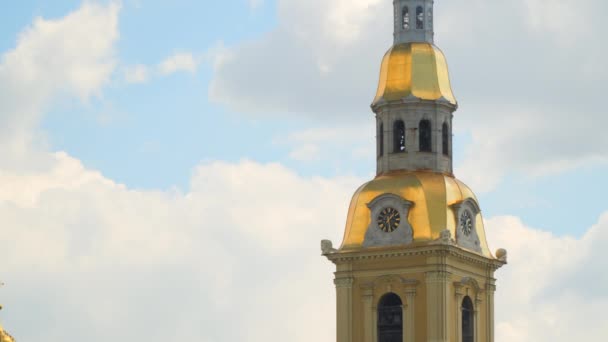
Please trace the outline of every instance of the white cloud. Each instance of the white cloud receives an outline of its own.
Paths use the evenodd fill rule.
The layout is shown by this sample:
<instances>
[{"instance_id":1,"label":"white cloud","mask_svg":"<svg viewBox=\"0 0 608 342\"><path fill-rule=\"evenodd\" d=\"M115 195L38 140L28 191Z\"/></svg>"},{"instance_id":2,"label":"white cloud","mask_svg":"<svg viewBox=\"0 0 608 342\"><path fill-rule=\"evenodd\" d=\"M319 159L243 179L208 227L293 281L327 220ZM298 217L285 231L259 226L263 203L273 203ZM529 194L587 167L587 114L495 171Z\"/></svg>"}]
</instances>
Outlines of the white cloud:
<instances>
[{"instance_id":1,"label":"white cloud","mask_svg":"<svg viewBox=\"0 0 608 342\"><path fill-rule=\"evenodd\" d=\"M358 121L371 116L369 108L373 95L378 72L375 68L361 67L371 60L374 66L379 66L381 55L388 49L391 35L385 33L391 22L390 3L376 0L334 1L313 0L304 2L282 0L277 2L279 26L276 30L257 39L223 50L214 64L215 76L210 86L209 95L211 100L226 105L239 112L270 116L280 114L300 115L321 117L330 121L342 118L348 113L350 119ZM378 21L386 13L389 20ZM238 99L233 98L238 93Z\"/></svg>"},{"instance_id":2,"label":"white cloud","mask_svg":"<svg viewBox=\"0 0 608 342\"><path fill-rule=\"evenodd\" d=\"M215 162L202 165L195 170L188 193L131 190L83 167L80 162L63 153L53 154L53 167L46 172L6 175L0 179L0 186L6 190L0 203L0 214L3 218L3 234L0 240L6 310L5 323L17 337L34 342L46 340L74 340L101 341L117 336L130 340L162 341L179 337L183 341L211 340L216 341L266 341L278 335L291 341L330 341L334 340L335 322L331 263L319 256L319 240L327 237L339 243L350 196L362 179L304 178L278 164L262 164L246 161L235 164ZM509 249L509 264L499 271L496 309L497 341L569 341L577 335L587 341L601 340L607 321L601 310L608 304L608 297L603 290L608 284L608 278L600 272L607 267L602 260L603 250L608 247L608 212L580 239L561 237L527 227L516 217L498 217L487 221L490 243ZM69 326L48 322L49 316L72 322ZM316 329L300 330L301 321ZM284 315L285 303L290 303L290 315ZM37 292L35 304L30 304L32 291ZM240 322L239 329L232 329L234 320Z\"/></svg>"},{"instance_id":3,"label":"white cloud","mask_svg":"<svg viewBox=\"0 0 608 342\"><path fill-rule=\"evenodd\" d=\"M465 158L462 164L458 165L456 172L471 186L479 192L489 191L495 188L502 178L508 174L532 178L559 173L590 165L608 166L608 136L600 132L608 123L608 119L597 112L584 113L588 117L598 117L593 124L583 116L573 116L573 113L553 105L551 107L528 110L506 106L500 109L487 105L480 108L471 108L471 112L483 119L466 118L464 123L471 130L472 142L465 151ZM457 127L463 127L461 121Z\"/></svg>"},{"instance_id":4,"label":"white cloud","mask_svg":"<svg viewBox=\"0 0 608 342\"><path fill-rule=\"evenodd\" d=\"M35 144L40 144L40 135L34 135L41 115L53 101L66 96L76 96L85 102L91 96L99 95L102 87L109 83L111 74L116 66L114 44L118 38L118 19L119 5L113 4L104 7L87 1L82 7L63 18L52 20L36 18L33 24L20 34L15 48L3 54L0 63L0 144L3 157L0 166L16 168L20 165L30 165L25 153Z\"/></svg>"},{"instance_id":5,"label":"white cloud","mask_svg":"<svg viewBox=\"0 0 608 342\"><path fill-rule=\"evenodd\" d=\"M602 14L608 12L608 3L597 0L573 1L518 0L503 2L468 1L436 3L436 41L446 54L451 67L451 76L460 107L454 116L457 134L472 134L475 143L468 148L466 161L458 169L475 176L470 183L487 191L499 184L505 172L533 173L537 175L559 172L585 165L604 163L607 158L608 144L602 129L608 125L603 103L605 83L608 79L608 68L602 59L608 52L607 44L598 44L608 32L608 27ZM392 12L390 1L311 1L279 0L278 5L278 27L272 32L223 50L215 64L215 72L209 93L210 100L225 105L235 111L254 116L311 117L338 125L346 120L350 123L360 123L374 116L368 106L374 96L382 54L391 46ZM314 157L313 146L302 146L291 156L302 159Z\"/></svg>"},{"instance_id":6,"label":"white cloud","mask_svg":"<svg viewBox=\"0 0 608 342\"><path fill-rule=\"evenodd\" d=\"M159 64L158 69L161 74L166 75L172 74L178 72L182 72L195 73L198 66L198 63L194 57L191 53L177 53L168 57L163 61Z\"/></svg>"},{"instance_id":7,"label":"white cloud","mask_svg":"<svg viewBox=\"0 0 608 342\"><path fill-rule=\"evenodd\" d=\"M5 157L0 165L0 211L3 232L0 237L5 325L21 341L102 341L119 339L129 341L269 341L279 336L290 341L335 341L334 293L331 264L319 256L319 240L327 237L339 242L351 194L363 180L347 178L306 178L279 164L263 164L247 161L234 164L219 162L203 164L194 171L189 191L137 191L115 182L65 153L47 153L23 143L19 152L30 164ZM608 213L580 239L556 237L527 227L516 218L504 217L488 220L489 241L510 250L510 264L498 272L497 323L499 341L540 341L601 340L605 335L606 319L602 310L608 303L604 289L608 286L603 252L608 246ZM14 131L37 138L36 124L51 102L67 94L85 100L100 93L114 68L113 48L117 37L117 5L101 6L87 3L67 17L52 21L40 19L20 36L16 49L4 55L0 68L0 127L7 132L0 139L0 151L8 150L19 140ZM321 150L329 144L341 145L340 138L349 131L314 129L294 134L287 140L294 144L313 144ZM346 75L353 70L325 49L317 49L313 65L324 73ZM349 29L350 21L340 24L338 18L332 21L341 28L332 34L346 39L345 47L370 32ZM302 13L313 10L319 3L301 3ZM307 37L305 24L291 28ZM353 8L369 4L375 2L355 2ZM347 111L339 101L332 107ZM333 89L347 78L342 79L329 87ZM302 329L303 322L315 329ZM363 134L354 127L352 134ZM364 14L358 20L368 20Z\"/></svg>"},{"instance_id":8,"label":"white cloud","mask_svg":"<svg viewBox=\"0 0 608 342\"><path fill-rule=\"evenodd\" d=\"M275 143L290 147L289 157L294 160L303 162L320 161L331 161L336 162L340 160L373 160L374 136L374 131L369 127L373 127L373 123L367 122L366 124L358 125L345 124L337 127L316 127L290 133L275 139Z\"/></svg>"},{"instance_id":9,"label":"white cloud","mask_svg":"<svg viewBox=\"0 0 608 342\"><path fill-rule=\"evenodd\" d=\"M169 56L155 66L149 66L140 64L124 67L124 79L126 83L137 84L145 83L153 79L153 77L169 76L175 73L184 72L193 74L196 73L198 66L205 58L212 58L209 56L195 57L195 55L189 52L181 52ZM214 58L218 58L217 54L213 54Z\"/></svg>"},{"instance_id":10,"label":"white cloud","mask_svg":"<svg viewBox=\"0 0 608 342\"><path fill-rule=\"evenodd\" d=\"M576 339L587 341L601 341L606 337L608 320L602 313L608 302L608 296L604 290L608 285L608 278L604 271L608 266L603 257L603 252L608 246L608 211L600 219L581 239L554 236L550 233L528 228L519 219L512 217L500 217L489 220L489 241L503 245L509 250L509 264L497 272L498 288L496 304L496 342L509 341L520 342L535 341L569 341Z\"/></svg>"},{"instance_id":11,"label":"white cloud","mask_svg":"<svg viewBox=\"0 0 608 342\"><path fill-rule=\"evenodd\" d=\"M248 0L250 8L252 9L256 9L264 5L265 1L263 0Z\"/></svg>"},{"instance_id":12,"label":"white cloud","mask_svg":"<svg viewBox=\"0 0 608 342\"><path fill-rule=\"evenodd\" d=\"M62 153L53 155L53 167L45 173L10 174L0 178L0 185L5 191L0 202L0 214L4 219L0 255L2 259L7 311L11 313L5 322L15 336L28 341L59 340L103 341L119 335L128 340L162 341L174 338L177 330L183 341L213 340L228 341L241 339L263 341L269 330L260 327L271 321L274 331L292 341L322 340L333 331L333 322L329 320L317 330L296 333L294 324L309 319L308 308L316 305L329 311L332 306L331 270L328 262L319 256L319 240L323 237L339 237L350 194L360 180L344 179L302 178L279 164L262 165L245 161L238 164L213 163L200 166L194 173L190 193L133 191L83 167L80 162ZM28 305L31 289L41 287L45 294L35 306ZM68 326L58 326L44 319L50 315L72 323ZM283 314L284 302L292 302L294 309L287 318ZM231 329L234 320L242 322L239 329ZM293 299L293 291L306 294Z\"/></svg>"},{"instance_id":13,"label":"white cloud","mask_svg":"<svg viewBox=\"0 0 608 342\"><path fill-rule=\"evenodd\" d=\"M144 83L148 81L149 77L149 73L147 65L138 64L133 66L125 68L124 73L124 78L127 83Z\"/></svg>"},{"instance_id":14,"label":"white cloud","mask_svg":"<svg viewBox=\"0 0 608 342\"><path fill-rule=\"evenodd\" d=\"M593 10L596 3L592 0L575 1L571 0L533 0L524 2L529 26L535 31L546 32L552 33L558 42L567 43L571 43L582 35L591 34L592 26L586 19L593 16Z\"/></svg>"},{"instance_id":15,"label":"white cloud","mask_svg":"<svg viewBox=\"0 0 608 342\"><path fill-rule=\"evenodd\" d=\"M318 145L314 144L300 144L297 146L295 146L289 154L289 158L299 161L312 161L320 159L320 149Z\"/></svg>"}]
</instances>

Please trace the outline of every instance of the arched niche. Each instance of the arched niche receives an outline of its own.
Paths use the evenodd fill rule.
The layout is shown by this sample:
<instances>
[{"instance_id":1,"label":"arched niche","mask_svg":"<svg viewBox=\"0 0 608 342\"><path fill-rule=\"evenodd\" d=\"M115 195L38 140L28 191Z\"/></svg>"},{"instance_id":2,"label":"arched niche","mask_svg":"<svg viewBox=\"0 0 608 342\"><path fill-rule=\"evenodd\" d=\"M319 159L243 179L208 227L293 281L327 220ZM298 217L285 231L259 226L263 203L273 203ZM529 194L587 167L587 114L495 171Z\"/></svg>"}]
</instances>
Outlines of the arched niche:
<instances>
[{"instance_id":1,"label":"arched niche","mask_svg":"<svg viewBox=\"0 0 608 342\"><path fill-rule=\"evenodd\" d=\"M414 315L415 311L415 301L416 290L419 283L417 280L409 279L405 279L397 275L384 275L377 278L370 282L360 285L360 289L362 294L364 327L364 341L379 342L379 312L387 306L381 305L387 294L393 294L399 297L401 304L403 328L402 339L398 342L415 342L415 319Z\"/></svg>"},{"instance_id":2,"label":"arched niche","mask_svg":"<svg viewBox=\"0 0 608 342\"><path fill-rule=\"evenodd\" d=\"M477 280L471 277L464 277L459 281L454 283L454 286L456 295L455 302L457 310L456 314L457 320L456 325L458 328L458 342L479 342L478 338L480 335L480 316L479 308L482 301L482 296L485 292L480 286Z\"/></svg>"},{"instance_id":3,"label":"arched niche","mask_svg":"<svg viewBox=\"0 0 608 342\"><path fill-rule=\"evenodd\" d=\"M383 295L380 299L377 306L377 342L403 342L404 324L404 316L403 303L400 297L396 293L390 292Z\"/></svg>"}]
</instances>

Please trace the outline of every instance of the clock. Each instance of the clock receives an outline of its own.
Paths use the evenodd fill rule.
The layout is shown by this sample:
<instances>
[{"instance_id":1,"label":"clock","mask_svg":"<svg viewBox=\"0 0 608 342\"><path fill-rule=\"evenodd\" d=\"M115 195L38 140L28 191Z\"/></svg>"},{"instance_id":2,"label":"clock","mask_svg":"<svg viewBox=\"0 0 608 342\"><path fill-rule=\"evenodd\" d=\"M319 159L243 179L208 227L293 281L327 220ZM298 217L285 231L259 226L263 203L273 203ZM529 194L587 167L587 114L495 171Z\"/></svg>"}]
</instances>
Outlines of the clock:
<instances>
[{"instance_id":1,"label":"clock","mask_svg":"<svg viewBox=\"0 0 608 342\"><path fill-rule=\"evenodd\" d=\"M395 231L399 227L401 220L399 212L395 209L391 207L388 207L381 210L377 217L377 223L379 228L383 231L387 233Z\"/></svg>"},{"instance_id":2,"label":"clock","mask_svg":"<svg viewBox=\"0 0 608 342\"><path fill-rule=\"evenodd\" d=\"M460 218L460 223L459 221L460 228L462 232L466 237L470 236L473 229L473 219L471 214L469 210L465 210L461 213Z\"/></svg>"}]
</instances>

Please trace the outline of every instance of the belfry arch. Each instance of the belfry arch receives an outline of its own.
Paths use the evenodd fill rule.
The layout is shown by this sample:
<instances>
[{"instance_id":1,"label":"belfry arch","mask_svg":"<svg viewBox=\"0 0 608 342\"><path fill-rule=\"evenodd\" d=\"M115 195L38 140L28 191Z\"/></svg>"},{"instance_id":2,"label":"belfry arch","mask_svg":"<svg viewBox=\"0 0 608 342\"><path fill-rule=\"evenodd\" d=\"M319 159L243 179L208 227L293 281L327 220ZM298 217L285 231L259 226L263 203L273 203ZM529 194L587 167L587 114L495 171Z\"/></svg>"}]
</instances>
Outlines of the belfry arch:
<instances>
[{"instance_id":1,"label":"belfry arch","mask_svg":"<svg viewBox=\"0 0 608 342\"><path fill-rule=\"evenodd\" d=\"M380 300L377 307L377 322L378 342L403 342L403 332L404 328L403 319L403 303L400 297L394 293L391 292L384 295Z\"/></svg>"},{"instance_id":2,"label":"belfry arch","mask_svg":"<svg viewBox=\"0 0 608 342\"><path fill-rule=\"evenodd\" d=\"M405 125L403 120L396 120L393 125L393 153L399 153L406 152L406 130Z\"/></svg>"},{"instance_id":3,"label":"belfry arch","mask_svg":"<svg viewBox=\"0 0 608 342\"><path fill-rule=\"evenodd\" d=\"M461 330L462 342L475 342L475 312L472 300L469 296L465 296L461 304Z\"/></svg>"},{"instance_id":4,"label":"belfry arch","mask_svg":"<svg viewBox=\"0 0 608 342\"><path fill-rule=\"evenodd\" d=\"M419 152L432 152L432 126L431 121L427 119L424 119L420 121L418 130L419 134Z\"/></svg>"}]
</instances>

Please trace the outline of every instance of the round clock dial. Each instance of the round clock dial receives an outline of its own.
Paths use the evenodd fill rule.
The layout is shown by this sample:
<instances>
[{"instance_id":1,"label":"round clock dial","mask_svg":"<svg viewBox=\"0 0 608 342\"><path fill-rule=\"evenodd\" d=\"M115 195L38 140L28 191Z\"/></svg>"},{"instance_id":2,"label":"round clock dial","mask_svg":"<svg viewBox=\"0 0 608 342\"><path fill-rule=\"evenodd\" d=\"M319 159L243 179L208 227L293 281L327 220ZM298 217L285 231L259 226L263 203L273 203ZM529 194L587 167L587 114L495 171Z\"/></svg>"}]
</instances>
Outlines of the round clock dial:
<instances>
[{"instance_id":1,"label":"round clock dial","mask_svg":"<svg viewBox=\"0 0 608 342\"><path fill-rule=\"evenodd\" d=\"M395 231L398 227L400 223L401 218L399 213L396 209L389 207L382 209L377 218L377 222L378 226L382 231L387 232L391 232Z\"/></svg>"},{"instance_id":2,"label":"round clock dial","mask_svg":"<svg viewBox=\"0 0 608 342\"><path fill-rule=\"evenodd\" d=\"M465 236L469 236L471 234L473 227L473 222L471 213L469 211L465 210L466 211L463 211L460 217L460 228L462 232L463 232Z\"/></svg>"}]
</instances>

